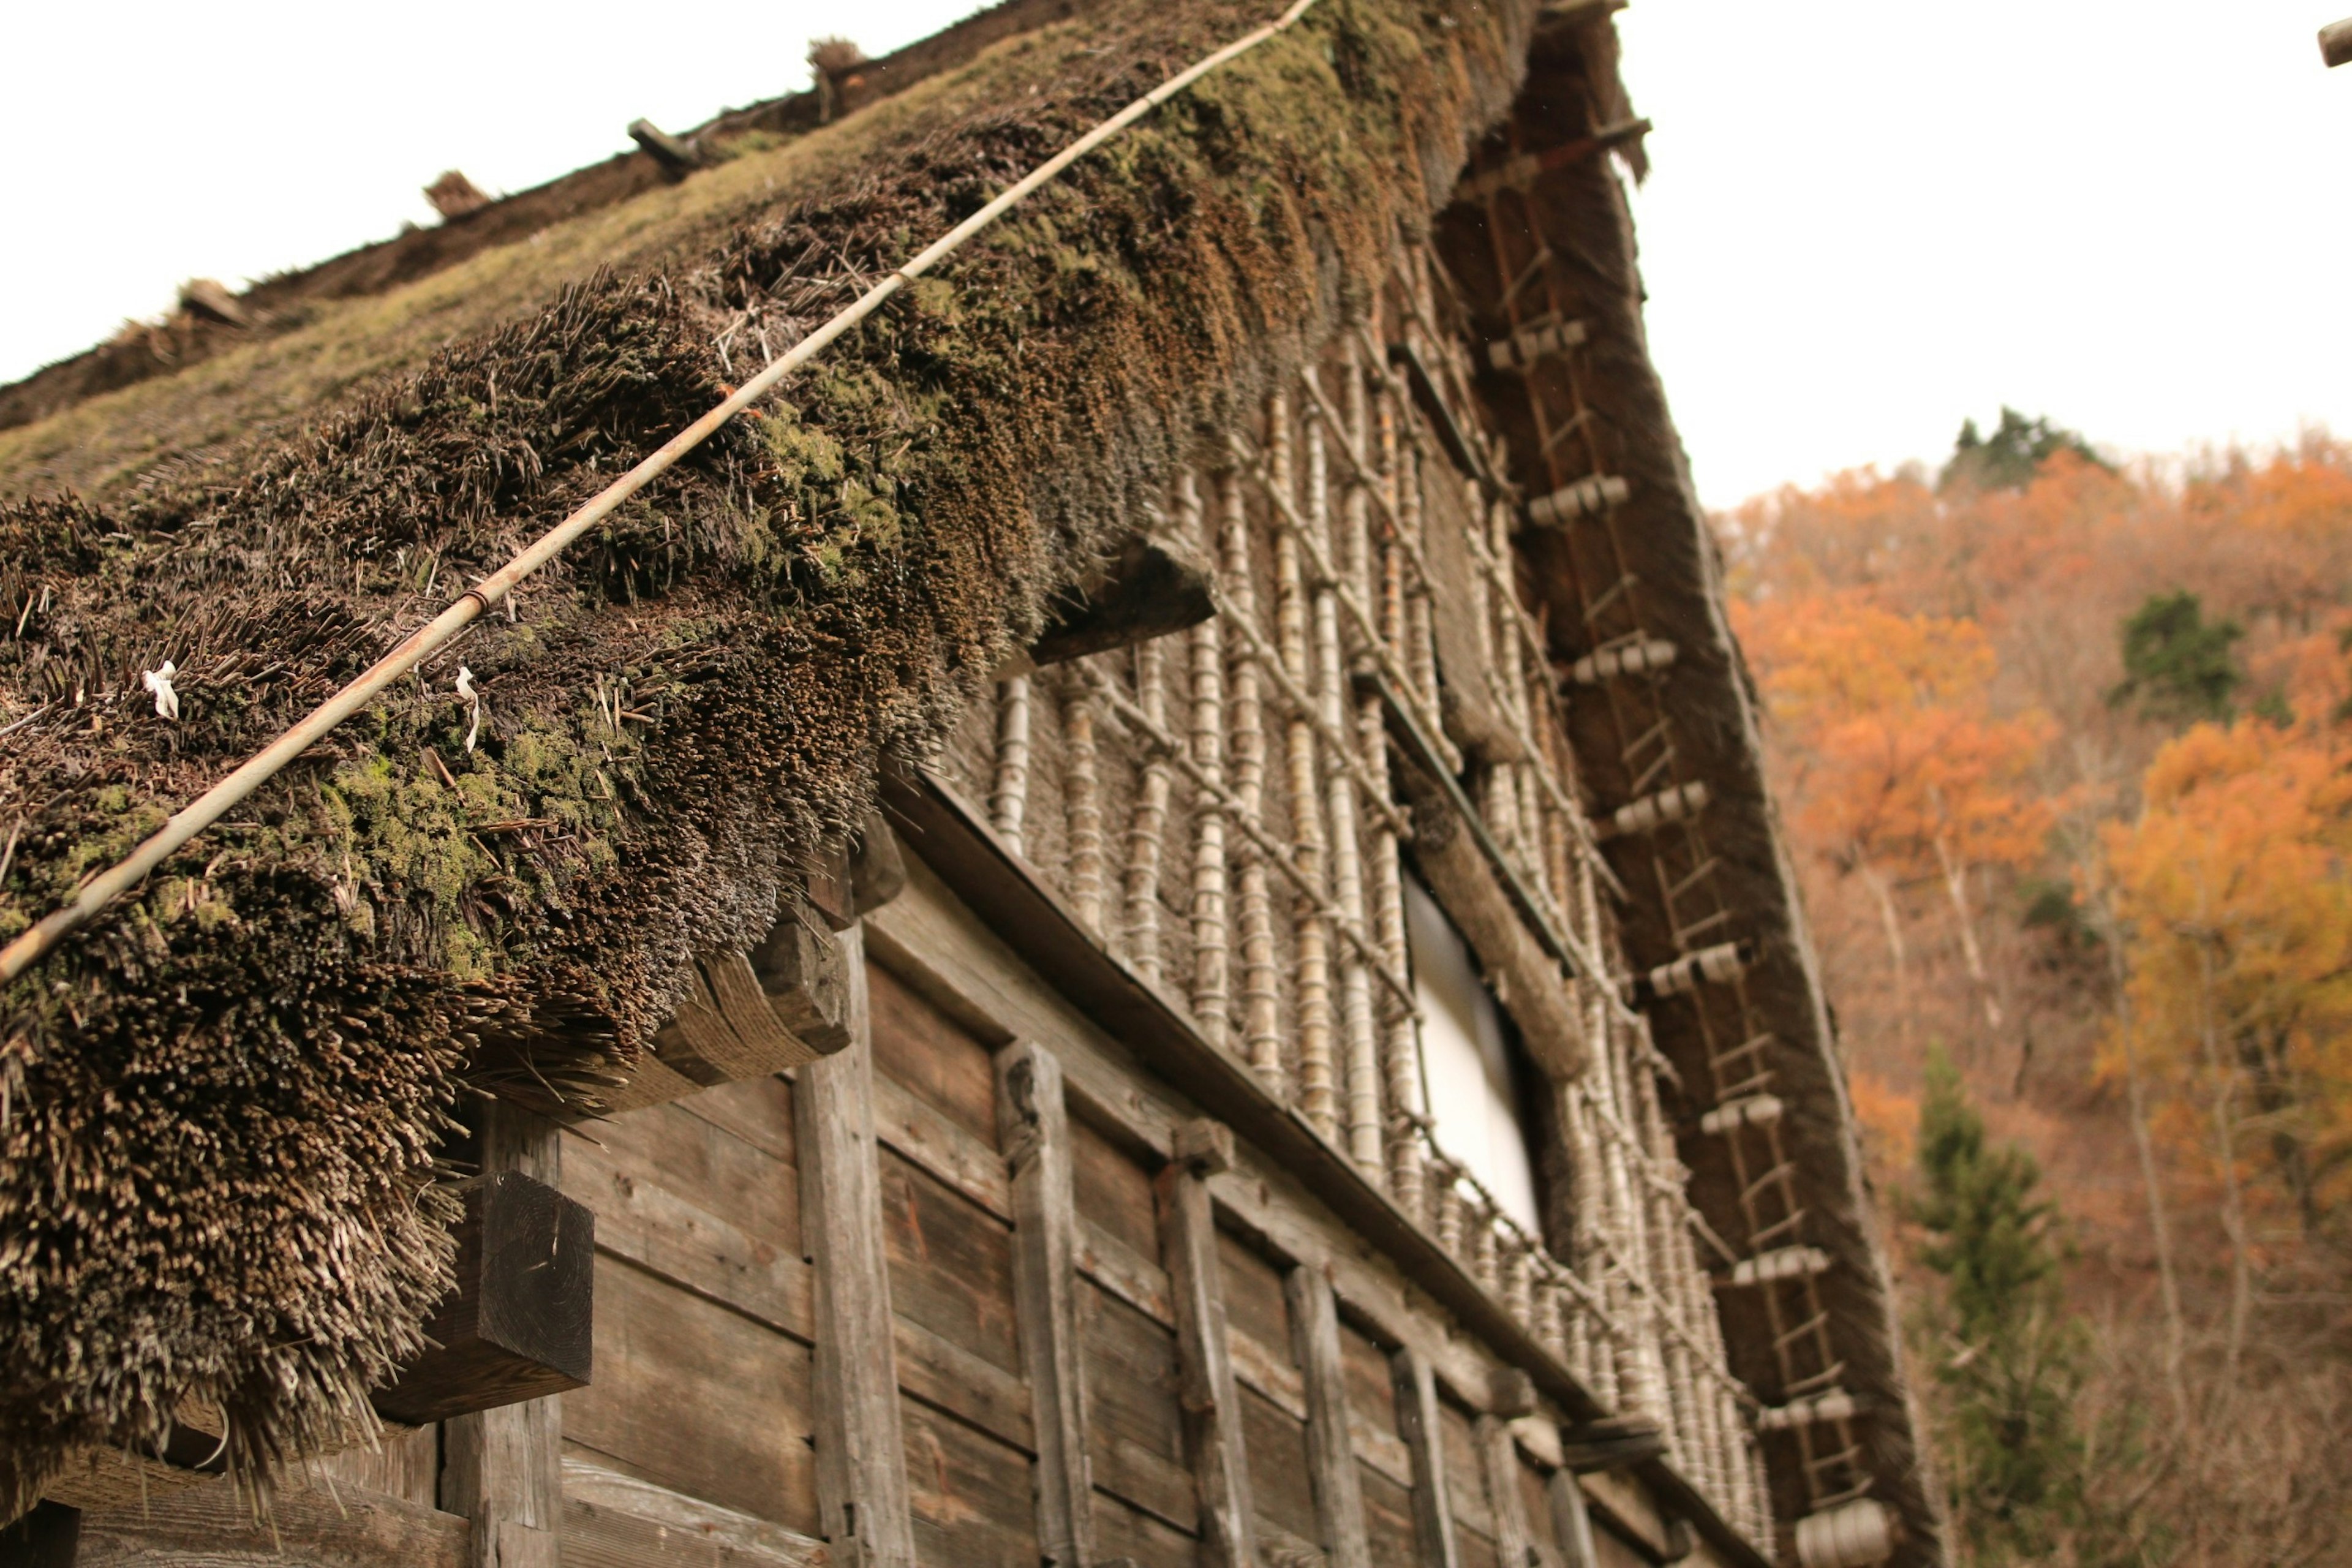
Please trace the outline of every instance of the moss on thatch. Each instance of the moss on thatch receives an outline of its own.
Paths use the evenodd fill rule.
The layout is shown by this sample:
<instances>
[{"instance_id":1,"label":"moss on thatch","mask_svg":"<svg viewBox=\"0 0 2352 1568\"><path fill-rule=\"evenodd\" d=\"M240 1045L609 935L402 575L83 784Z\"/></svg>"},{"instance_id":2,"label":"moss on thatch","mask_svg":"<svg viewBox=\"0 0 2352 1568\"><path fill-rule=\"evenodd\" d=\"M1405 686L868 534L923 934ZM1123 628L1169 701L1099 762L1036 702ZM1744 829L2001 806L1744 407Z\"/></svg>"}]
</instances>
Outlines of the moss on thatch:
<instances>
[{"instance_id":1,"label":"moss on thatch","mask_svg":"<svg viewBox=\"0 0 2352 1568\"><path fill-rule=\"evenodd\" d=\"M1328 0L1305 26L1167 107L818 362L763 418L738 422L521 594L517 620L487 623L341 731L0 999L0 1436L21 1502L68 1445L152 1434L185 1394L221 1404L245 1468L328 1438L400 1357L448 1277L431 1154L460 1079L578 1101L628 1068L674 1006L688 958L761 936L794 870L863 816L885 753L924 754L1057 591L1162 489L1171 461L1332 326L1347 279L1377 275L1397 236L1442 201L1468 140L1507 107L1533 9ZM0 768L0 822L24 822L0 894L0 933L20 927L504 556L719 397L761 336L781 344L1119 103L1265 17L1261 5L1128 3L1089 16L1081 49L1042 50L988 108L883 144L795 199L648 269L590 277L536 311L308 416L301 434L160 468L100 511L64 498L0 505L0 595L31 611L0 652L0 701L23 721ZM145 708L139 675L169 657L181 668L177 724ZM489 699L478 749L451 681L462 658Z\"/></svg>"}]
</instances>

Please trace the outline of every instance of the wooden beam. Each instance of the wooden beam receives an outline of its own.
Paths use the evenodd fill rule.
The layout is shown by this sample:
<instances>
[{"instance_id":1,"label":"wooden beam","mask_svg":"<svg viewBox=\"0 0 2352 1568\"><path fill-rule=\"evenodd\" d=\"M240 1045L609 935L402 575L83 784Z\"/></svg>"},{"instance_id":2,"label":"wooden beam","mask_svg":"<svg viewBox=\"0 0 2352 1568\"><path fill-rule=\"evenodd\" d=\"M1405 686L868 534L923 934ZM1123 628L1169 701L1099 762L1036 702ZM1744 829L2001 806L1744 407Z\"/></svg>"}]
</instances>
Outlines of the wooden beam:
<instances>
[{"instance_id":1,"label":"wooden beam","mask_svg":"<svg viewBox=\"0 0 2352 1568\"><path fill-rule=\"evenodd\" d=\"M1199 1510L1202 1568L1257 1568L1259 1560L1242 1415L1233 1366L1208 1177L1232 1169L1235 1154L1230 1131L1205 1119L1178 1125L1174 1157L1157 1177L1156 1193L1164 1265L1169 1274L1178 1338L1179 1394L1188 1460L1195 1479Z\"/></svg>"},{"instance_id":2,"label":"wooden beam","mask_svg":"<svg viewBox=\"0 0 2352 1568\"><path fill-rule=\"evenodd\" d=\"M814 914L807 913L796 900L787 900L770 936L749 955L748 968L764 994L774 1021L811 1054L829 1055L847 1047L851 1036L849 993L855 966L845 956L847 950Z\"/></svg>"},{"instance_id":3,"label":"wooden beam","mask_svg":"<svg viewBox=\"0 0 2352 1568\"><path fill-rule=\"evenodd\" d=\"M274 1492L268 1520L256 1520L250 1500L226 1478L82 1514L79 1563L98 1568L258 1568L265 1564L331 1564L335 1568L467 1568L472 1531L467 1519L344 1482L334 1487L297 1475ZM0 1561L14 1568L21 1561L0 1543Z\"/></svg>"},{"instance_id":4,"label":"wooden beam","mask_svg":"<svg viewBox=\"0 0 2352 1568\"><path fill-rule=\"evenodd\" d=\"M1533 1539L1519 1483L1519 1462L1508 1422L1492 1413L1477 1416L1473 1432L1493 1519L1498 1561L1504 1564L1527 1564L1536 1560L1532 1549Z\"/></svg>"},{"instance_id":5,"label":"wooden beam","mask_svg":"<svg viewBox=\"0 0 2352 1568\"><path fill-rule=\"evenodd\" d=\"M1547 1489L1556 1536L1560 1543L1567 1568L1602 1568L1592 1535L1585 1495L1573 1472L1560 1468L1549 1477Z\"/></svg>"},{"instance_id":6,"label":"wooden beam","mask_svg":"<svg viewBox=\"0 0 2352 1568\"><path fill-rule=\"evenodd\" d=\"M1411 1455L1413 1476L1412 1497L1417 1560L1423 1568L1462 1568L1454 1523L1444 1451L1444 1433L1434 1375L1427 1358L1410 1347L1391 1352L1391 1365L1400 1433Z\"/></svg>"},{"instance_id":7,"label":"wooden beam","mask_svg":"<svg viewBox=\"0 0 2352 1568\"><path fill-rule=\"evenodd\" d=\"M1299 1265L1284 1277L1296 1357L1301 1373L1307 1413L1306 1437L1312 1488L1319 1528L1330 1568L1370 1568L1371 1561L1358 1472L1351 1442L1345 1374L1334 1293L1328 1278L1320 1268Z\"/></svg>"},{"instance_id":8,"label":"wooden beam","mask_svg":"<svg viewBox=\"0 0 2352 1568\"><path fill-rule=\"evenodd\" d=\"M45 1500L22 1517L0 1530L0 1562L11 1568L76 1568L83 1518L82 1510Z\"/></svg>"},{"instance_id":9,"label":"wooden beam","mask_svg":"<svg viewBox=\"0 0 2352 1568\"><path fill-rule=\"evenodd\" d=\"M570 1458L564 1461L563 1568L837 1568L825 1544L770 1521L683 1494L646 1480Z\"/></svg>"},{"instance_id":10,"label":"wooden beam","mask_svg":"<svg viewBox=\"0 0 2352 1568\"><path fill-rule=\"evenodd\" d=\"M800 1070L793 1091L804 1240L816 1270L814 1377L815 1461L821 1535L832 1543L838 1568L914 1568L915 1549L899 1414L899 1394L874 1124L870 1016L861 927L837 938L844 972L847 1046Z\"/></svg>"},{"instance_id":11,"label":"wooden beam","mask_svg":"<svg viewBox=\"0 0 2352 1568\"><path fill-rule=\"evenodd\" d=\"M1643 1418L1612 1417L1563 1429L1560 1436L1562 1464L1577 1473L1633 1468L1664 1455L1665 1446L1663 1432L1655 1423Z\"/></svg>"},{"instance_id":12,"label":"wooden beam","mask_svg":"<svg viewBox=\"0 0 2352 1568\"><path fill-rule=\"evenodd\" d=\"M549 1395L454 1417L443 1426L444 1460L439 1490L440 1510L469 1519L473 1524L466 1546L468 1568L560 1568L561 1395ZM561 1185L561 1140L555 1124L506 1100L488 1100L481 1105L477 1148L479 1169L486 1174L513 1172L552 1189Z\"/></svg>"},{"instance_id":13,"label":"wooden beam","mask_svg":"<svg viewBox=\"0 0 2352 1568\"><path fill-rule=\"evenodd\" d=\"M393 1421L416 1426L586 1385L592 1371L594 1216L588 1208L519 1171L486 1173L459 1184L464 1212L455 1229L457 1290L438 1306L425 1330L432 1347L371 1398L379 1414Z\"/></svg>"},{"instance_id":14,"label":"wooden beam","mask_svg":"<svg viewBox=\"0 0 2352 1568\"><path fill-rule=\"evenodd\" d=\"M705 158L694 138L680 138L662 131L646 119L640 118L628 124L627 134L659 164L665 174L675 179L704 165Z\"/></svg>"},{"instance_id":15,"label":"wooden beam","mask_svg":"<svg viewBox=\"0 0 2352 1568\"><path fill-rule=\"evenodd\" d=\"M1010 1172L1013 1217L1013 1268L1017 1330L1032 1399L1036 1450L1034 1481L1040 1562L1059 1568L1087 1568L1093 1561L1092 1479L1088 1451L1083 1350L1076 1313L1076 1236L1068 1122L1061 1065L1054 1054L1033 1042L1020 1040L995 1056L997 1115L1001 1146Z\"/></svg>"},{"instance_id":16,"label":"wooden beam","mask_svg":"<svg viewBox=\"0 0 2352 1568\"><path fill-rule=\"evenodd\" d=\"M1102 579L1058 602L1049 627L1028 652L1034 666L1045 666L1166 636L1205 622L1214 614L1208 568L1189 551L1147 534L1132 534Z\"/></svg>"}]
</instances>

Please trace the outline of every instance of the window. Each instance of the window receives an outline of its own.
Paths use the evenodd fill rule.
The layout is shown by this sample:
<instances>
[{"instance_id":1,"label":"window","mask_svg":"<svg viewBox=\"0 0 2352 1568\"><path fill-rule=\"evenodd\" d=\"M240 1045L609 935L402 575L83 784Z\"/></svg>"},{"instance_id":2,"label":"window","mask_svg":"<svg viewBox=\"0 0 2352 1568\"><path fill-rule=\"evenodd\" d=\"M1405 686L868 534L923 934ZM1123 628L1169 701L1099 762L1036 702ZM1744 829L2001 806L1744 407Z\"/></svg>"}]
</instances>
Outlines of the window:
<instances>
[{"instance_id":1,"label":"window","mask_svg":"<svg viewBox=\"0 0 2352 1568\"><path fill-rule=\"evenodd\" d=\"M1422 1045L1431 1120L1438 1146L1469 1171L1507 1215L1533 1235L1542 1235L1534 1172L1515 1089L1512 1053L1503 1019L1469 949L1434 899L1412 877L1403 882L1414 990L1423 1015Z\"/></svg>"}]
</instances>

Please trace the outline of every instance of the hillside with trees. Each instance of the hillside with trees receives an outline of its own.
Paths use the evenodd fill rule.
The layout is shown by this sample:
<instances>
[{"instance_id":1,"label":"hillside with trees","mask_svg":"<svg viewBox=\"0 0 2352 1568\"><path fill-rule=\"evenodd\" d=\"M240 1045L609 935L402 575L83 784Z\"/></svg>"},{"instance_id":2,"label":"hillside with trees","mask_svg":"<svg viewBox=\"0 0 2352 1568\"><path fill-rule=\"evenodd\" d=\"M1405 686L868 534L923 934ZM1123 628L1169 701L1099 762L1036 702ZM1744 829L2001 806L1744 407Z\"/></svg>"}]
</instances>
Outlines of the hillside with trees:
<instances>
[{"instance_id":1,"label":"hillside with trees","mask_svg":"<svg viewBox=\"0 0 2352 1568\"><path fill-rule=\"evenodd\" d=\"M1974 1563L2284 1564L2341 1562L2352 1544L2352 447L2315 436L2276 454L2119 466L2073 433L2007 410L1990 435L1968 425L1941 473L1861 471L1759 499L1718 520L1738 628L1766 710L1772 763L1902 1269L1916 1366L1959 1536Z\"/></svg>"}]
</instances>

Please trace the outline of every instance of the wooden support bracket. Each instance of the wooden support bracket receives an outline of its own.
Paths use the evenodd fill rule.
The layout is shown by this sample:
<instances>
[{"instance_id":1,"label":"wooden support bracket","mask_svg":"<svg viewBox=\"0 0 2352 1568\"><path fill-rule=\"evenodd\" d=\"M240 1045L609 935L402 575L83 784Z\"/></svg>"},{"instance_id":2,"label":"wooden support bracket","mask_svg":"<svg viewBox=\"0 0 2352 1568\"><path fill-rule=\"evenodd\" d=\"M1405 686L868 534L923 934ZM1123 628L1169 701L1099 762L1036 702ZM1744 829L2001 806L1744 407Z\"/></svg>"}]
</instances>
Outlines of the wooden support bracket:
<instances>
[{"instance_id":1,"label":"wooden support bracket","mask_svg":"<svg viewBox=\"0 0 2352 1568\"><path fill-rule=\"evenodd\" d=\"M861 927L837 939L844 965L847 1047L805 1068L795 1084L794 1100L804 1237L816 1270L814 1377L815 1459L820 1534L831 1543L838 1568L914 1568L915 1548L901 1429L893 1317L886 1254L873 1101L870 1018Z\"/></svg>"},{"instance_id":2,"label":"wooden support bracket","mask_svg":"<svg viewBox=\"0 0 2352 1568\"><path fill-rule=\"evenodd\" d=\"M414 1426L585 1386L592 1373L594 1215L548 1184L514 1171L487 1173L461 1184L464 1214L456 1228L457 1289L438 1307L425 1330L434 1347L372 1396L379 1415Z\"/></svg>"},{"instance_id":3,"label":"wooden support bracket","mask_svg":"<svg viewBox=\"0 0 2352 1568\"><path fill-rule=\"evenodd\" d=\"M1370 1568L1371 1561L1357 1465L1353 1453L1336 1300L1329 1279L1318 1268L1300 1264L1284 1277L1297 1360L1301 1372L1307 1412L1307 1447L1316 1511L1329 1568Z\"/></svg>"},{"instance_id":4,"label":"wooden support bracket","mask_svg":"<svg viewBox=\"0 0 2352 1568\"><path fill-rule=\"evenodd\" d=\"M1049 1050L1026 1040L1007 1047L996 1056L996 1100L1000 1139L1011 1174L1015 1312L1024 1365L1027 1370L1036 1441L1034 1486L1040 1559L1052 1568L1087 1568L1093 1561L1092 1479L1088 1450L1083 1347L1077 1318L1076 1231L1069 1131L1061 1064Z\"/></svg>"},{"instance_id":5,"label":"wooden support bracket","mask_svg":"<svg viewBox=\"0 0 2352 1568\"><path fill-rule=\"evenodd\" d=\"M1391 1365L1400 1433L1411 1456L1417 1563L1423 1568L1462 1568L1450 1500L1439 1402L1433 1371L1427 1358L1409 1347L1391 1353Z\"/></svg>"},{"instance_id":6,"label":"wooden support bracket","mask_svg":"<svg viewBox=\"0 0 2352 1568\"><path fill-rule=\"evenodd\" d=\"M1178 1339L1179 1394L1187 1457L1198 1497L1202 1568L1257 1568L1260 1558L1240 1404L1234 1373L1208 1178L1234 1168L1234 1135L1221 1123L1200 1118L1175 1126L1172 1159L1155 1183L1159 1224Z\"/></svg>"}]
</instances>

